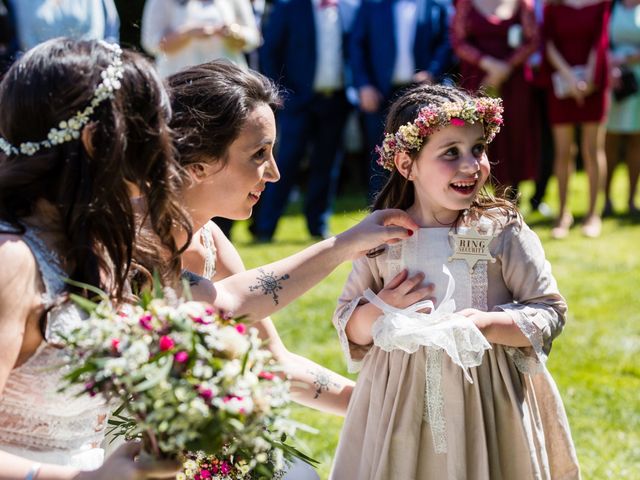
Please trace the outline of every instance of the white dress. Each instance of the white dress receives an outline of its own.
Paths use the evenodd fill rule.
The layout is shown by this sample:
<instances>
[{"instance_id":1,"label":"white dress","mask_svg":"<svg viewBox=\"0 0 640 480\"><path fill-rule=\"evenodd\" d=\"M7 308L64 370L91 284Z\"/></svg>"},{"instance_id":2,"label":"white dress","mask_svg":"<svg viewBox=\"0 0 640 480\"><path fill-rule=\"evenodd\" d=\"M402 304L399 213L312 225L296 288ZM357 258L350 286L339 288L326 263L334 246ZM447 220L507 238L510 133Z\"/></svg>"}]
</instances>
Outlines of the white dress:
<instances>
[{"instance_id":1,"label":"white dress","mask_svg":"<svg viewBox=\"0 0 640 480\"><path fill-rule=\"evenodd\" d=\"M0 450L42 463L71 466L84 470L96 469L103 463L104 453L100 446L104 437L109 411L102 397L76 396L77 390L57 391L63 384L62 378L69 370L63 350L54 346L58 339L55 333L68 331L81 321L81 314L74 305L66 303L52 308L48 314L45 338L34 354L24 363L11 371L4 389L0 395ZM64 285L62 280L65 276L55 256L42 242L34 229L28 228L22 238L30 248L37 262L46 290L43 299L44 306L50 308L63 290ZM0 221L0 232L14 232L14 228Z\"/></svg>"}]
</instances>

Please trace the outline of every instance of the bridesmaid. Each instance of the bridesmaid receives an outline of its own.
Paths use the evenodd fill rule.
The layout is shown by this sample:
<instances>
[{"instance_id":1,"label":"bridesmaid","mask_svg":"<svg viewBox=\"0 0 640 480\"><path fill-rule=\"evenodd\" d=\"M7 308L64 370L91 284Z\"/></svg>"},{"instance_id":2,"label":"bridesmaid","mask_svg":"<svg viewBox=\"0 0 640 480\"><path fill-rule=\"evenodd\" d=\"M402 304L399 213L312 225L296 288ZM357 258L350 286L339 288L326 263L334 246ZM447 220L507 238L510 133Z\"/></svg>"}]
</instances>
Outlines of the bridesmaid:
<instances>
[{"instance_id":1,"label":"bridesmaid","mask_svg":"<svg viewBox=\"0 0 640 480\"><path fill-rule=\"evenodd\" d=\"M8 72L0 84L0 280L0 479L133 479L175 475L175 470L158 465L148 469L133 460L140 447L130 443L119 448L102 466L103 451L100 447L107 425L108 405L99 397L59 391L65 372L65 351L58 346L60 336L81 321L81 314L67 298L71 288L62 279L91 284L111 294L114 302L123 302L129 287L127 279L136 242L135 216L129 199L133 189L150 198L146 213L156 238L155 249L165 252L165 276L178 279L177 248L170 227L178 224L188 233L191 225L177 202L179 175L173 159L167 117L166 93L152 66L142 56L99 41L76 42L62 38L43 43L27 52ZM76 291L88 297L90 292Z\"/></svg>"},{"instance_id":2,"label":"bridesmaid","mask_svg":"<svg viewBox=\"0 0 640 480\"><path fill-rule=\"evenodd\" d=\"M543 31L546 43L546 69L551 72L551 89L548 96L548 110L554 138L555 152L554 168L559 188L560 211L551 235L560 240L568 235L573 219L567 204L569 181L573 171L573 145L576 126L580 125L582 133L581 149L589 183L588 211L582 227L583 234L588 237L598 237L601 231L601 219L596 207L598 196L602 191L606 167L605 142L605 125L607 108L608 84L607 52L609 39L608 21L611 4L609 0L554 0L545 6ZM558 87L566 84L566 94L561 93Z\"/></svg>"},{"instance_id":3,"label":"bridesmaid","mask_svg":"<svg viewBox=\"0 0 640 480\"><path fill-rule=\"evenodd\" d=\"M502 96L504 104L504 121L503 134L498 136L491 146L491 157L497 164L492 166L493 175L499 183L516 189L520 181L535 178L540 146L539 113L535 105L533 92L526 63L529 56L534 53L539 43L539 32L533 7L529 0L458 0L452 23L451 39L454 50L460 60L461 86L472 91L485 88L487 93Z\"/></svg>"}]
</instances>

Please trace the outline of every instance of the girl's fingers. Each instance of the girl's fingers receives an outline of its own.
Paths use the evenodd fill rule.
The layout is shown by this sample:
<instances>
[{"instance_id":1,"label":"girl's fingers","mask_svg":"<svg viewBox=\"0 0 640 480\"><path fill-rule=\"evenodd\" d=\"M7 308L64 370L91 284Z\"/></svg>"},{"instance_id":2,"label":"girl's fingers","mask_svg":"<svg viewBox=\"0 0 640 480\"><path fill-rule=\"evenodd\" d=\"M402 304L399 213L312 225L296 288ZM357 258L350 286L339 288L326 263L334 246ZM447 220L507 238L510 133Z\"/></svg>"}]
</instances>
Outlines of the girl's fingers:
<instances>
[{"instance_id":1,"label":"girl's fingers","mask_svg":"<svg viewBox=\"0 0 640 480\"><path fill-rule=\"evenodd\" d=\"M398 287L402 282L404 282L408 275L408 270L404 269L393 278L388 284L385 288L388 289L394 289Z\"/></svg>"},{"instance_id":2,"label":"girl's fingers","mask_svg":"<svg viewBox=\"0 0 640 480\"><path fill-rule=\"evenodd\" d=\"M396 288L397 293L401 295L406 295L413 291L424 279L425 275L421 272L420 272L415 275L411 277L409 277Z\"/></svg>"}]
</instances>

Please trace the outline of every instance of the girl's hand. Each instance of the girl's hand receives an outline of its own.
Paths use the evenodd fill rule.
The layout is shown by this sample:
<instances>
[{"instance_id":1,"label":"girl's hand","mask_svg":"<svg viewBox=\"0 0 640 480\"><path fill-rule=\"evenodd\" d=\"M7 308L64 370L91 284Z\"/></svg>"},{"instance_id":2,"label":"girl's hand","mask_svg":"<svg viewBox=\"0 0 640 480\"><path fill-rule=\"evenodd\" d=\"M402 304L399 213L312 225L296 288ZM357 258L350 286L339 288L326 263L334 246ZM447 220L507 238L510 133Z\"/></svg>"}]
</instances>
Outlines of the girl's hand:
<instances>
[{"instance_id":1,"label":"girl's hand","mask_svg":"<svg viewBox=\"0 0 640 480\"><path fill-rule=\"evenodd\" d=\"M456 312L459 314L470 319L478 328L482 333L486 335L485 330L487 330L491 323L491 317L489 313L481 311L477 309L471 308L467 308Z\"/></svg>"},{"instance_id":2,"label":"girl's hand","mask_svg":"<svg viewBox=\"0 0 640 480\"><path fill-rule=\"evenodd\" d=\"M77 480L110 480L114 479L125 480L158 479L175 478L181 467L178 461L164 460L152 460L135 458L141 453L142 444L138 442L127 442L114 451L112 455L108 457L102 467L94 471L80 473L74 478Z\"/></svg>"},{"instance_id":3,"label":"girl's hand","mask_svg":"<svg viewBox=\"0 0 640 480\"><path fill-rule=\"evenodd\" d=\"M431 284L425 286L421 286L425 276L421 272L411 277L408 276L407 270L403 270L390 281L377 295L384 302L396 308L403 309L416 303L423 300L427 300L436 301L430 296L433 292L435 286Z\"/></svg>"}]
</instances>

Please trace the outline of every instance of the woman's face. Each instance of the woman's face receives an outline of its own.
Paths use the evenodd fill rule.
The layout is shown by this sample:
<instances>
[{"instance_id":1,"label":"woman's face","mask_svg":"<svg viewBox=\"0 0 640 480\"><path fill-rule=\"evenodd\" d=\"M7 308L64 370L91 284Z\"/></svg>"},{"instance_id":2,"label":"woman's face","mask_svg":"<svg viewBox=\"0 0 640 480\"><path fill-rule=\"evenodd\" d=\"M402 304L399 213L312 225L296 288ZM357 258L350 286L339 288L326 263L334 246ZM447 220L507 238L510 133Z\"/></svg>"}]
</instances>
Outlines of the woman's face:
<instances>
[{"instance_id":1,"label":"woman's face","mask_svg":"<svg viewBox=\"0 0 640 480\"><path fill-rule=\"evenodd\" d=\"M402 165L401 160L398 164L399 170L413 181L415 192L415 202L409 211L422 226L436 226L453 222L457 217L460 211L470 207L473 200L489 177L490 167L486 152L486 142L482 125L477 123L472 125L466 124L459 126L450 125L435 132L421 150L418 157L412 165Z\"/></svg>"},{"instance_id":2,"label":"woman's face","mask_svg":"<svg viewBox=\"0 0 640 480\"><path fill-rule=\"evenodd\" d=\"M276 182L280 177L273 155L276 132L274 115L269 105L263 104L256 107L247 118L238 136L228 148L226 165L221 168L221 162L216 162L195 166L191 173L195 181L185 191L185 201L197 227L212 217L218 216L236 220L249 218L255 205L268 182Z\"/></svg>"}]
</instances>

